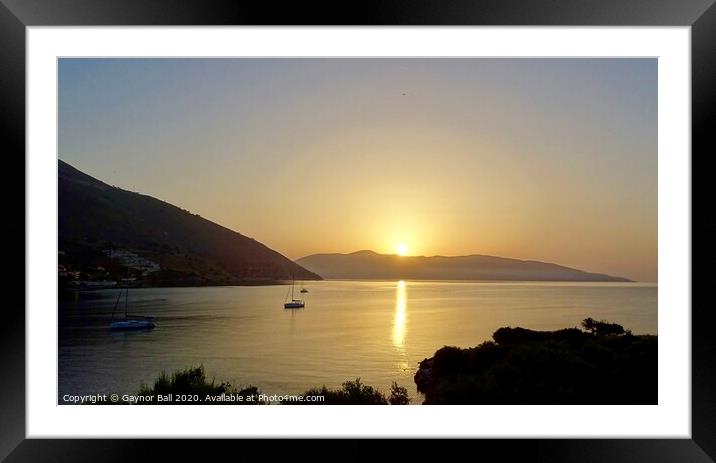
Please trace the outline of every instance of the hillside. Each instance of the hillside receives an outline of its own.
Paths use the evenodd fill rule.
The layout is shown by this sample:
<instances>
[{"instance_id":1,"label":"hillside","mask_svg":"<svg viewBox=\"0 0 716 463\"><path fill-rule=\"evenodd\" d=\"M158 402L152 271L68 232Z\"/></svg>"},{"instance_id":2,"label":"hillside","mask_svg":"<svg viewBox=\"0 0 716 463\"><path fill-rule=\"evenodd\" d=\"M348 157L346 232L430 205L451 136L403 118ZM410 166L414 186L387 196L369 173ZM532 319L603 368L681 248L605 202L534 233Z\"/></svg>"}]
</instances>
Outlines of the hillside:
<instances>
[{"instance_id":1,"label":"hillside","mask_svg":"<svg viewBox=\"0 0 716 463\"><path fill-rule=\"evenodd\" d=\"M320 277L259 242L173 205L154 198L108 185L58 160L59 230L60 263L71 271L81 271L83 278L90 278L90 269L105 271L104 278L113 277L121 267L125 273L127 268L117 264L118 258L110 259L109 254L122 256L134 263L133 276L154 284L238 284L266 280L303 279L320 279Z\"/></svg>"},{"instance_id":2,"label":"hillside","mask_svg":"<svg viewBox=\"0 0 716 463\"><path fill-rule=\"evenodd\" d=\"M429 257L419 256L403 256L380 254L370 251L360 251L349 254L316 254L304 257L295 262L327 279L402 279L425 280L486 280L543 281L631 281L625 278L587 272L550 263L482 255L476 255L452 257L436 256Z\"/></svg>"}]
</instances>

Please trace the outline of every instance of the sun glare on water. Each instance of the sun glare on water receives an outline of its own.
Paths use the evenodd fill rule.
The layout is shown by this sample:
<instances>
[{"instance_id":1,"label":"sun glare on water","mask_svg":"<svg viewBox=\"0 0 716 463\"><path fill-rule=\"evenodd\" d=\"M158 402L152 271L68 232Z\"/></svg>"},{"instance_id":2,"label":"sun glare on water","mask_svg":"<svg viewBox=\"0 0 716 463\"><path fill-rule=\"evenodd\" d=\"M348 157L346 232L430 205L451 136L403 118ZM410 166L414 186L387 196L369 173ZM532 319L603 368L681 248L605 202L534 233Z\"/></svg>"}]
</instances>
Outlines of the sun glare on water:
<instances>
[{"instance_id":1,"label":"sun glare on water","mask_svg":"<svg viewBox=\"0 0 716 463\"><path fill-rule=\"evenodd\" d=\"M407 245L403 243L400 243L396 245L396 254L400 255L401 256L406 256L408 253L408 249Z\"/></svg>"}]
</instances>

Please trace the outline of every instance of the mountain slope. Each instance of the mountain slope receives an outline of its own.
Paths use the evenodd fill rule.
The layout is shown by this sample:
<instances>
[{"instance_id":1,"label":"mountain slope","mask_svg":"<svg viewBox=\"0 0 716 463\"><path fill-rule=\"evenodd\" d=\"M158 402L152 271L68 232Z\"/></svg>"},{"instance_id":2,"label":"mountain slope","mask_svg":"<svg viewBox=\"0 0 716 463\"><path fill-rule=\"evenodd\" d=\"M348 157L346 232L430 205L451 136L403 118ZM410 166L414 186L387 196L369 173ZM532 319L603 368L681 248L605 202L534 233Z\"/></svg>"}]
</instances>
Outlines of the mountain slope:
<instances>
[{"instance_id":1,"label":"mountain slope","mask_svg":"<svg viewBox=\"0 0 716 463\"><path fill-rule=\"evenodd\" d=\"M59 248L65 255L70 266L79 267L101 262L102 251L110 248L127 250L158 263L163 270L154 277L200 284L228 284L256 280L307 279L321 279L318 275L309 271L261 243L180 208L152 197L111 186L85 174L59 159L58 173L59 213Z\"/></svg>"},{"instance_id":2,"label":"mountain slope","mask_svg":"<svg viewBox=\"0 0 716 463\"><path fill-rule=\"evenodd\" d=\"M434 256L430 257L418 256L403 256L379 254L372 251L360 251L350 254L315 254L296 260L300 265L329 279L363 279L470 280L575 281L631 281L625 278L587 272L550 263L514 259L482 255L475 255L454 257Z\"/></svg>"}]
</instances>

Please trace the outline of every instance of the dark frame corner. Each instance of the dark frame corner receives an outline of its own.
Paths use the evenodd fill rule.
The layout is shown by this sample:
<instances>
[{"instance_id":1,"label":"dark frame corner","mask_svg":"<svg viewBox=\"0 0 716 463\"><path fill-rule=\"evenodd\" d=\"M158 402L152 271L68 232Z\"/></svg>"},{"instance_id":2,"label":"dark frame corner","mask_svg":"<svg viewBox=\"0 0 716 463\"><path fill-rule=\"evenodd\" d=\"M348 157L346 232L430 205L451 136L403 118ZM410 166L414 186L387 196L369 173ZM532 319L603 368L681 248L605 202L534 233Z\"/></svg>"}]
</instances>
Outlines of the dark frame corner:
<instances>
[{"instance_id":1,"label":"dark frame corner","mask_svg":"<svg viewBox=\"0 0 716 463\"><path fill-rule=\"evenodd\" d=\"M706 161L716 150L711 121L716 119L716 8L713 0L454 0L445 3L432 0L367 0L356 4L355 8L336 8L326 3L286 2L278 9L273 3L242 1L155 0L120 2L108 0L0 0L0 91L3 95L1 116L4 145L11 144L3 160L16 172L25 172L25 30L27 26L140 25L446 25L691 26L692 70L692 177L708 175ZM710 305L692 305L692 439L593 439L519 440L506 444L500 440L461 441L482 452L493 450L508 458L532 461L600 461L701 462L716 461L716 338L711 332L715 318ZM16 304L6 306L0 339L2 348L0 386L0 415L3 421L0 436L0 459L7 457L7 461L122 461L136 454L154 459L162 456L168 446L186 458L207 456L200 442L137 440L57 440L25 439L25 315ZM707 262L714 257L713 234L716 230L716 219L700 219L699 227L694 227L692 214L692 227L701 232L691 240L700 247L694 260ZM341 446L342 455L370 457L362 441L332 441ZM398 446L401 457L410 457L443 445L411 444ZM705 181L692 181L692 206L706 203L707 191L695 195L694 184L704 187ZM15 219L10 227L15 236L25 235L25 220ZM310 441L296 441L287 446L292 453L307 451ZM704 291L693 291L694 282L706 283L704 273L692 276L692 298ZM25 204L18 212L15 217L25 216ZM211 443L227 447L231 440ZM8 186L6 198L13 198ZM258 449L267 443L257 442Z\"/></svg>"}]
</instances>

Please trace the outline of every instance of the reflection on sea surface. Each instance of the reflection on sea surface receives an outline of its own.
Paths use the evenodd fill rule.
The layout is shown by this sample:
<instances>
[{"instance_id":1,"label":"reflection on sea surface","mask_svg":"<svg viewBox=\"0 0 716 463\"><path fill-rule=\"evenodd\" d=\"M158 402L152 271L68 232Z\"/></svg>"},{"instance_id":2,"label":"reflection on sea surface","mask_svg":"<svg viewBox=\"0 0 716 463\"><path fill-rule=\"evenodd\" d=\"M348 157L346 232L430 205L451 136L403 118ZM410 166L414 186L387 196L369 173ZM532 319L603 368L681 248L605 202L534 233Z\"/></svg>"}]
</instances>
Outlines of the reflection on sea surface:
<instances>
[{"instance_id":1,"label":"reflection on sea surface","mask_svg":"<svg viewBox=\"0 0 716 463\"><path fill-rule=\"evenodd\" d=\"M406 306L407 302L406 287L406 282L401 280L397 283L396 292L395 313L393 323L393 328L392 335L393 345L400 351L404 351L406 324Z\"/></svg>"},{"instance_id":2,"label":"reflection on sea surface","mask_svg":"<svg viewBox=\"0 0 716 463\"><path fill-rule=\"evenodd\" d=\"M409 368L407 360L405 344L407 317L407 297L406 282L402 280L397 283L396 292L395 312L393 321L392 338L393 344L400 356L398 363L399 370L406 370Z\"/></svg>"}]
</instances>

